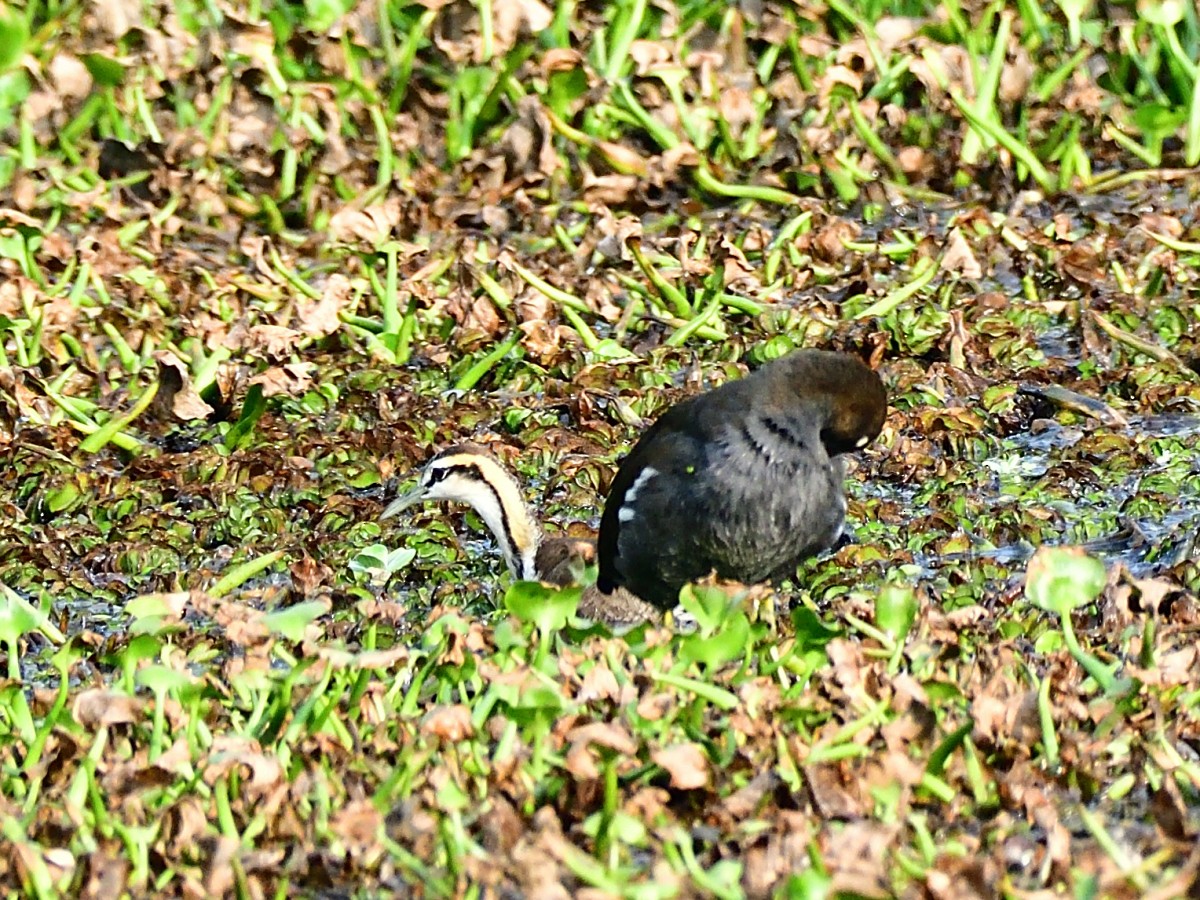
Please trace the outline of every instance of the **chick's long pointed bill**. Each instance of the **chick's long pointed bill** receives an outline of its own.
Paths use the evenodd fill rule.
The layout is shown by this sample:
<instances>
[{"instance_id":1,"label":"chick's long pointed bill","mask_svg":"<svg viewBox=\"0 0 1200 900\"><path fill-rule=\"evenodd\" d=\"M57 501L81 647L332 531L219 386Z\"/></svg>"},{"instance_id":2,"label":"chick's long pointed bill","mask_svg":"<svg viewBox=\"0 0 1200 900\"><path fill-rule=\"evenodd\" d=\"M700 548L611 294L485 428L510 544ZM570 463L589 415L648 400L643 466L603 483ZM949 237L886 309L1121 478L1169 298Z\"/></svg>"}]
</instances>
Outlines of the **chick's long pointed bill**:
<instances>
[{"instance_id":1,"label":"chick's long pointed bill","mask_svg":"<svg viewBox=\"0 0 1200 900\"><path fill-rule=\"evenodd\" d=\"M422 501L427 493L424 485L418 485L412 489L400 495L387 506L380 516L380 520L388 519L402 512L406 509Z\"/></svg>"}]
</instances>

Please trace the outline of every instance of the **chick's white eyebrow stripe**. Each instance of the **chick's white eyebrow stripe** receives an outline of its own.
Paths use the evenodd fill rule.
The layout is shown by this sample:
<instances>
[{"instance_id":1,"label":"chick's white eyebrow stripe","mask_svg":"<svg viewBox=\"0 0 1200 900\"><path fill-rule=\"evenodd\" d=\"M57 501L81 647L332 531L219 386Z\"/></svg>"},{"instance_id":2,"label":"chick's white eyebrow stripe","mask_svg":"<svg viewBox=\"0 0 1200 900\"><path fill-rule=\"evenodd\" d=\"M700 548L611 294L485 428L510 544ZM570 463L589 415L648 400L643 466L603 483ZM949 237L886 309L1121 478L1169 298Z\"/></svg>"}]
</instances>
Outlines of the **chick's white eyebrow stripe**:
<instances>
[{"instance_id":1,"label":"chick's white eyebrow stripe","mask_svg":"<svg viewBox=\"0 0 1200 900\"><path fill-rule=\"evenodd\" d=\"M536 552L541 539L540 529L534 521L517 483L505 468L493 459L475 454L463 453L438 458L432 468L449 474L434 485L433 499L449 499L467 503L474 508L499 543L502 554L515 577L528 580L536 580ZM461 472L451 475L457 468Z\"/></svg>"}]
</instances>

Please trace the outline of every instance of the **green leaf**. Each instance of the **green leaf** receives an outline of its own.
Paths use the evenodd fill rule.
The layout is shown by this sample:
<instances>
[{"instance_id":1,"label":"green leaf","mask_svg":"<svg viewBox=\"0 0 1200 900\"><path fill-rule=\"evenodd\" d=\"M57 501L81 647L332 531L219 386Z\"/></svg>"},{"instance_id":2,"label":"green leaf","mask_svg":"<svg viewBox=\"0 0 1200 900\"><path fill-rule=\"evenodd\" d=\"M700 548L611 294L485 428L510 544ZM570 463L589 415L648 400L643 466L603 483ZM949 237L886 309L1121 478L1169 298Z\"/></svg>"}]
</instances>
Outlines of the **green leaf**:
<instances>
[{"instance_id":1,"label":"green leaf","mask_svg":"<svg viewBox=\"0 0 1200 900\"><path fill-rule=\"evenodd\" d=\"M1138 18L1153 24L1166 28L1172 28L1184 19L1185 9L1182 0L1154 0L1154 2L1144 2L1137 5Z\"/></svg>"},{"instance_id":2,"label":"green leaf","mask_svg":"<svg viewBox=\"0 0 1200 900\"><path fill-rule=\"evenodd\" d=\"M2 582L0 582L0 640L14 640L27 633L39 630L55 643L61 643L66 639L61 631L53 624L42 610L22 597Z\"/></svg>"},{"instance_id":3,"label":"green leaf","mask_svg":"<svg viewBox=\"0 0 1200 900\"><path fill-rule=\"evenodd\" d=\"M17 64L25 53L25 45L29 36L28 28L24 17L16 9L10 9L6 6L0 6L0 72L4 72Z\"/></svg>"},{"instance_id":4,"label":"green leaf","mask_svg":"<svg viewBox=\"0 0 1200 900\"><path fill-rule=\"evenodd\" d=\"M700 663L711 669L715 669L744 656L748 647L750 634L750 624L746 615L739 611L727 619L719 630L710 636L699 634L688 635L680 640L680 656L684 661Z\"/></svg>"},{"instance_id":5,"label":"green leaf","mask_svg":"<svg viewBox=\"0 0 1200 900\"><path fill-rule=\"evenodd\" d=\"M138 684L155 692L180 691L193 683L193 679L184 673L168 667L156 664L140 668L135 677Z\"/></svg>"},{"instance_id":6,"label":"green leaf","mask_svg":"<svg viewBox=\"0 0 1200 900\"><path fill-rule=\"evenodd\" d=\"M834 628L827 625L810 609L806 607L798 607L792 611L791 617L797 643L801 649L820 649L842 633L841 629Z\"/></svg>"},{"instance_id":7,"label":"green leaf","mask_svg":"<svg viewBox=\"0 0 1200 900\"><path fill-rule=\"evenodd\" d=\"M1051 630L1047 630L1037 637L1034 643L1034 651L1041 655L1046 656L1054 654L1063 649L1066 645L1065 639L1061 631Z\"/></svg>"},{"instance_id":8,"label":"green leaf","mask_svg":"<svg viewBox=\"0 0 1200 900\"><path fill-rule=\"evenodd\" d=\"M740 606L741 595L730 596L728 592L715 586L687 584L680 592L679 604L696 620L701 633L710 633L720 628L731 612Z\"/></svg>"},{"instance_id":9,"label":"green leaf","mask_svg":"<svg viewBox=\"0 0 1200 900\"><path fill-rule=\"evenodd\" d=\"M917 600L911 587L890 584L883 587L877 596L875 608L875 621L877 626L888 633L898 641L902 642L907 635L915 619L918 607Z\"/></svg>"},{"instance_id":10,"label":"green leaf","mask_svg":"<svg viewBox=\"0 0 1200 900\"><path fill-rule=\"evenodd\" d=\"M120 433L143 413L157 395L160 385L156 379L139 397L132 407L126 414L114 417L86 437L79 445L80 451L87 454L97 453L111 441L115 442Z\"/></svg>"},{"instance_id":11,"label":"green leaf","mask_svg":"<svg viewBox=\"0 0 1200 900\"><path fill-rule=\"evenodd\" d=\"M253 558L228 569L220 579L207 590L212 597L220 597L239 587L250 579L269 568L285 556L285 551L277 550Z\"/></svg>"},{"instance_id":12,"label":"green leaf","mask_svg":"<svg viewBox=\"0 0 1200 900\"><path fill-rule=\"evenodd\" d=\"M724 710L731 710L737 708L741 702L736 694L724 688L693 678L668 672L658 672L650 671L646 673L656 682L667 684L690 693Z\"/></svg>"},{"instance_id":13,"label":"green leaf","mask_svg":"<svg viewBox=\"0 0 1200 900\"><path fill-rule=\"evenodd\" d=\"M1143 134L1163 136L1169 134L1179 127L1186 120L1186 112L1167 105L1149 103L1138 107L1132 112L1132 121Z\"/></svg>"},{"instance_id":14,"label":"green leaf","mask_svg":"<svg viewBox=\"0 0 1200 900\"><path fill-rule=\"evenodd\" d=\"M417 552L414 548L406 547L391 549L379 542L365 548L350 561L350 570L367 574L374 583L385 583L397 571L406 567L415 559Z\"/></svg>"},{"instance_id":15,"label":"green leaf","mask_svg":"<svg viewBox=\"0 0 1200 900\"><path fill-rule=\"evenodd\" d=\"M1106 583L1106 571L1103 563L1088 555L1079 547L1044 547L1039 549L1030 562L1027 570L1026 593L1030 600L1040 608L1065 617L1073 610L1092 602L1100 593Z\"/></svg>"},{"instance_id":16,"label":"green leaf","mask_svg":"<svg viewBox=\"0 0 1200 900\"><path fill-rule=\"evenodd\" d=\"M564 709L566 704L561 692L549 685L539 683L519 689L516 697L511 701L511 705L516 709L531 711L541 711L558 712Z\"/></svg>"},{"instance_id":17,"label":"green leaf","mask_svg":"<svg viewBox=\"0 0 1200 900\"><path fill-rule=\"evenodd\" d=\"M238 420L227 432L224 440L225 446L232 450L238 449L244 445L266 408L266 403L261 384L253 384L249 389L244 400L241 414Z\"/></svg>"},{"instance_id":18,"label":"green leaf","mask_svg":"<svg viewBox=\"0 0 1200 900\"><path fill-rule=\"evenodd\" d=\"M263 618L263 622L271 632L282 635L286 640L297 641L303 639L306 627L326 612L326 605L318 601L308 601L268 613Z\"/></svg>"},{"instance_id":19,"label":"green leaf","mask_svg":"<svg viewBox=\"0 0 1200 900\"><path fill-rule=\"evenodd\" d=\"M318 33L327 31L349 10L349 5L341 0L305 0L305 10L307 15L306 28Z\"/></svg>"},{"instance_id":20,"label":"green leaf","mask_svg":"<svg viewBox=\"0 0 1200 900\"><path fill-rule=\"evenodd\" d=\"M582 592L581 588L558 589L535 582L519 581L509 587L504 596L504 605L508 612L524 622L532 622L543 635L562 629L575 611Z\"/></svg>"},{"instance_id":21,"label":"green leaf","mask_svg":"<svg viewBox=\"0 0 1200 900\"><path fill-rule=\"evenodd\" d=\"M68 482L48 495L46 499L47 506L51 512L56 513L60 512L74 504L81 494L79 486L72 482Z\"/></svg>"},{"instance_id":22,"label":"green leaf","mask_svg":"<svg viewBox=\"0 0 1200 900\"><path fill-rule=\"evenodd\" d=\"M826 900L832 893L832 877L820 870L810 867L795 875L790 876L779 896L788 900Z\"/></svg>"},{"instance_id":23,"label":"green leaf","mask_svg":"<svg viewBox=\"0 0 1200 900\"><path fill-rule=\"evenodd\" d=\"M0 129L9 128L15 123L16 119L13 113L30 93L30 82L25 70L15 69L7 72L0 71Z\"/></svg>"},{"instance_id":24,"label":"green leaf","mask_svg":"<svg viewBox=\"0 0 1200 900\"><path fill-rule=\"evenodd\" d=\"M90 74L98 84L109 87L115 87L120 85L124 79L125 67L116 60L98 53L88 53L83 56L83 61Z\"/></svg>"},{"instance_id":25,"label":"green leaf","mask_svg":"<svg viewBox=\"0 0 1200 900\"><path fill-rule=\"evenodd\" d=\"M127 645L120 653L122 666L127 667L132 672L137 663L143 660L155 658L159 653L162 647L162 641L152 635L143 634L131 638Z\"/></svg>"},{"instance_id":26,"label":"green leaf","mask_svg":"<svg viewBox=\"0 0 1200 900\"><path fill-rule=\"evenodd\" d=\"M163 631L165 627L182 628L178 620L178 607L172 601L179 596L166 593L151 593L136 597L126 604L124 612L134 620L129 627L130 633L152 635Z\"/></svg>"}]
</instances>

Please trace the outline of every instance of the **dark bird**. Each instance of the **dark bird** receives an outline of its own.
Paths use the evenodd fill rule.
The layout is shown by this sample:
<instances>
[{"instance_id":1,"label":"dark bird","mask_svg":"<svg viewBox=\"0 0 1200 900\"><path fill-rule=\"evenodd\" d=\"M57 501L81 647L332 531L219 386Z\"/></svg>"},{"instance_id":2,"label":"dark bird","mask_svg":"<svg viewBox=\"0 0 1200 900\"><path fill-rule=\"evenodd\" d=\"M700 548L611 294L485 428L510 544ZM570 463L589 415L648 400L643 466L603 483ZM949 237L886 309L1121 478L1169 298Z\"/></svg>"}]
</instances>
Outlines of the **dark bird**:
<instances>
[{"instance_id":1,"label":"dark bird","mask_svg":"<svg viewBox=\"0 0 1200 900\"><path fill-rule=\"evenodd\" d=\"M595 561L596 545L592 539L546 535L531 508L524 500L520 486L511 473L485 447L465 442L439 452L425 465L415 488L391 502L381 515L381 519L390 518L421 501L444 500L464 503L474 508L493 535L514 578L542 582L561 587L578 585L586 567ZM584 592L578 608L578 615L614 626L634 624L659 615L659 611L622 589L601 594L590 585Z\"/></svg>"},{"instance_id":2,"label":"dark bird","mask_svg":"<svg viewBox=\"0 0 1200 900\"><path fill-rule=\"evenodd\" d=\"M880 433L887 411L887 397L879 376L856 356L833 352L801 349L769 363L744 378L683 401L668 409L644 435L619 467L602 515L598 545L599 574L596 586L602 597L624 588L661 610L674 608L681 587L715 572L720 578L751 584L793 576L799 562L833 545L842 531L845 509L843 454L863 448Z\"/></svg>"}]
</instances>

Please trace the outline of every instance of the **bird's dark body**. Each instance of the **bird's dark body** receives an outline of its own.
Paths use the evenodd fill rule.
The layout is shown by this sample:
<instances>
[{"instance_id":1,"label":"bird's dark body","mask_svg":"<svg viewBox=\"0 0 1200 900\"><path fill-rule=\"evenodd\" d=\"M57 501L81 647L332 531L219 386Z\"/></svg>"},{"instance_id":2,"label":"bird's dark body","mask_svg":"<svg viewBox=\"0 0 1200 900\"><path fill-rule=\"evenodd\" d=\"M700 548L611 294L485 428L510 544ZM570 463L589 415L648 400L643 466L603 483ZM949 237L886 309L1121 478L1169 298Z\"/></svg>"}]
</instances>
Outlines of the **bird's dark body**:
<instances>
[{"instance_id":1,"label":"bird's dark body","mask_svg":"<svg viewBox=\"0 0 1200 900\"><path fill-rule=\"evenodd\" d=\"M747 583L778 580L793 573L798 562L834 544L844 520L844 466L838 455L861 446L880 432L887 400L878 376L854 356L820 351L797 351L745 377L673 406L646 432L619 468L603 513L598 546L599 565L598 588L605 593L621 586L661 609L674 607L681 586L710 574Z\"/></svg>"}]
</instances>

